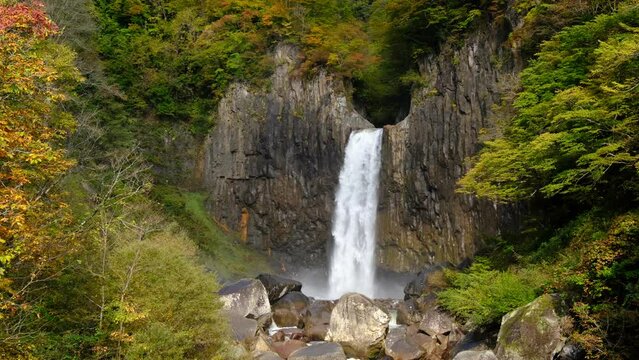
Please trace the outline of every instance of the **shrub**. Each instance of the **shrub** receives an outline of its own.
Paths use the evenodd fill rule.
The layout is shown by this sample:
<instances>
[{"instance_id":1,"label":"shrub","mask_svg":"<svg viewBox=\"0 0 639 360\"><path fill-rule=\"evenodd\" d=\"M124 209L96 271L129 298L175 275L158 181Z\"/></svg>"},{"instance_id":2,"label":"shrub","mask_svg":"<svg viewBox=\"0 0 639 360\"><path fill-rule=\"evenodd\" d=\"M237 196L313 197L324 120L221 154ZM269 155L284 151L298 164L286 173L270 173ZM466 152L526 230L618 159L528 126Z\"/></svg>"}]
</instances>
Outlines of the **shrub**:
<instances>
[{"instance_id":1,"label":"shrub","mask_svg":"<svg viewBox=\"0 0 639 360\"><path fill-rule=\"evenodd\" d=\"M533 300L538 294L543 279L534 271L518 272L508 271L504 272L493 270L486 260L479 258L470 268L463 272L448 271L447 275L452 287L439 292L439 302L452 313L478 326L484 326L497 323L503 315Z\"/></svg>"}]
</instances>

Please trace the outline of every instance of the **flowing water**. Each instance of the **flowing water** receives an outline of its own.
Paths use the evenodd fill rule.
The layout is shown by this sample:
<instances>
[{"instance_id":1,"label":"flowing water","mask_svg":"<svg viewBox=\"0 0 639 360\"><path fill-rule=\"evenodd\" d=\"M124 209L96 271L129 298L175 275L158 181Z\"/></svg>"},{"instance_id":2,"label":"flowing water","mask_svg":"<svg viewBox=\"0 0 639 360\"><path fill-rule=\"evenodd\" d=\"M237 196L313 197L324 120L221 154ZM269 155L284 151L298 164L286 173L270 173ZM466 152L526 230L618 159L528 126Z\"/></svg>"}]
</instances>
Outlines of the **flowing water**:
<instances>
[{"instance_id":1,"label":"flowing water","mask_svg":"<svg viewBox=\"0 0 639 360\"><path fill-rule=\"evenodd\" d=\"M374 298L376 223L378 200L379 176L381 164L381 153L382 129L366 129L351 133L345 152L344 163L339 176L339 184L335 199L336 206L334 215L332 232L334 243L329 272L329 290L331 298L338 298L346 292L357 292Z\"/></svg>"}]
</instances>

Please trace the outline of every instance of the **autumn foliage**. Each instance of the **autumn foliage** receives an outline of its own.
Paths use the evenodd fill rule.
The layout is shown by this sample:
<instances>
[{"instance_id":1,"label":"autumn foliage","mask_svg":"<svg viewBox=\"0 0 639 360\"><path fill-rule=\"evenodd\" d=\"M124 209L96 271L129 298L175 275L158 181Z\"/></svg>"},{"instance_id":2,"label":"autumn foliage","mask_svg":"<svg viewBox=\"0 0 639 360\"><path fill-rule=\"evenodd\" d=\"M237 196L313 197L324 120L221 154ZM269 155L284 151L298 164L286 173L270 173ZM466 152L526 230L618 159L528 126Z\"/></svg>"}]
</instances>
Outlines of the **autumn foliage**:
<instances>
[{"instance_id":1,"label":"autumn foliage","mask_svg":"<svg viewBox=\"0 0 639 360\"><path fill-rule=\"evenodd\" d=\"M74 126L73 117L60 109L59 104L66 99L69 88L80 78L72 64L73 56L70 50L47 39L58 31L57 27L47 16L41 3L17 3L12 5L0 5L0 297L2 311L11 311L23 297L29 285L43 276L70 247L62 240L59 232L68 222L64 205L50 192L57 178L72 166L61 145L67 134Z\"/></svg>"}]
</instances>

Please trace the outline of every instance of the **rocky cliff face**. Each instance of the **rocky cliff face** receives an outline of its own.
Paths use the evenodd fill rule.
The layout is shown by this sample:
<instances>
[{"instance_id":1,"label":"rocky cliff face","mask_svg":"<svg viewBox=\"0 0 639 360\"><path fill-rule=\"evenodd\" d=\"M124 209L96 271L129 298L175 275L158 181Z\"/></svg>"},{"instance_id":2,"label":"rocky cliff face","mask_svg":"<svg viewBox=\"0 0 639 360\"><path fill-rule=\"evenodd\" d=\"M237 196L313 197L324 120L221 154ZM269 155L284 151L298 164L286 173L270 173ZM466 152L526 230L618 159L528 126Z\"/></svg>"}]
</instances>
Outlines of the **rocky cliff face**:
<instances>
[{"instance_id":1,"label":"rocky cliff face","mask_svg":"<svg viewBox=\"0 0 639 360\"><path fill-rule=\"evenodd\" d=\"M293 74L297 64L297 53L291 46L282 45L277 48L274 55L277 67L271 79L271 89L267 91L252 90L242 85L234 85L219 105L215 128L205 141L197 171L202 184L209 194L209 208L218 221L239 232L244 239L257 247L286 254L297 262L325 263L326 259L326 248L329 243L334 194L348 136L353 129L373 127L355 111L347 99L343 83L322 72L308 81Z\"/></svg>"},{"instance_id":2,"label":"rocky cliff face","mask_svg":"<svg viewBox=\"0 0 639 360\"><path fill-rule=\"evenodd\" d=\"M468 168L467 158L479 151L479 139L483 129L491 129L495 126L491 108L501 101L501 90L513 77L517 70L511 51L503 46L512 28L511 22L505 19L501 22L487 22L472 33L461 47L444 46L439 54L424 59L420 71L427 85L413 94L410 112L406 119L396 125L385 127L381 184L382 194L379 212L378 264L383 267L412 272L426 264L448 261L456 264L474 254L483 236L493 236L501 230L501 224L512 223L496 205L473 197L456 193L456 183Z\"/></svg>"},{"instance_id":3,"label":"rocky cliff face","mask_svg":"<svg viewBox=\"0 0 639 360\"><path fill-rule=\"evenodd\" d=\"M297 53L291 46L278 46L274 55L277 65L270 90L254 90L242 85L234 85L219 105L215 128L205 141L196 173L199 181L210 194L209 207L218 221L239 232L242 238L257 247L286 254L289 262L324 264L329 246L334 194L348 136L352 129L373 127L354 110L347 97L344 84L323 72L311 79L302 79L294 74ZM421 70L426 86L414 92L409 115L402 122L384 129L382 174L378 227L377 261L380 267L397 271L416 271L425 265L448 261L456 264L473 255L484 237L498 234L505 225L513 222L502 209L491 203L456 193L456 183L468 168L467 159L478 151L482 130L495 128L491 107L500 102L503 90L519 69L509 48L503 47L516 19L514 15L505 17L500 21L485 21L460 45L446 45L439 53L422 60Z\"/></svg>"}]
</instances>

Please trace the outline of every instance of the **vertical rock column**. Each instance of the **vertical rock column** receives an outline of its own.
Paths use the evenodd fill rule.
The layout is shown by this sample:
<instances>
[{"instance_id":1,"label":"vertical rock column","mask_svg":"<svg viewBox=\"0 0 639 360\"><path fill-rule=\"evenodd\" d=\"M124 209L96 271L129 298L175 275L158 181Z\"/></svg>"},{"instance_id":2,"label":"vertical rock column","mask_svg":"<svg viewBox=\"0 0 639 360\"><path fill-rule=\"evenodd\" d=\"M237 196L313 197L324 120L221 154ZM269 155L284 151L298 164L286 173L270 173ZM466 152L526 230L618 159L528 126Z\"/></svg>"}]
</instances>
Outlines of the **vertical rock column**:
<instances>
[{"instance_id":1,"label":"vertical rock column","mask_svg":"<svg viewBox=\"0 0 639 360\"><path fill-rule=\"evenodd\" d=\"M270 89L254 89L238 84L233 85L219 104L214 128L205 141L199 167L203 186L209 194L208 206L217 221L236 231L251 244L265 250L272 250L286 256L285 263L325 264L327 246L331 237L330 233L334 196L346 142L351 130L373 127L354 110L347 100L343 83L322 72L312 79L306 80L295 74L298 63L298 53L292 46L280 45L273 54L277 67L271 79Z\"/></svg>"},{"instance_id":2,"label":"vertical rock column","mask_svg":"<svg viewBox=\"0 0 639 360\"><path fill-rule=\"evenodd\" d=\"M413 93L410 113L405 120L394 126L386 126L384 134L380 208L379 219L378 264L384 268L400 271L415 271L427 264L446 262L458 263L473 256L483 237L497 235L507 225L512 224L511 214L492 203L456 192L457 182L469 168L467 159L478 152L480 145L480 136L486 129L495 131L492 107L501 101L502 90L510 85L517 71L510 50L503 46L511 29L508 19L501 22L485 21L466 40L462 48L446 44L439 54L424 59L419 69L427 85Z\"/></svg>"}]
</instances>

